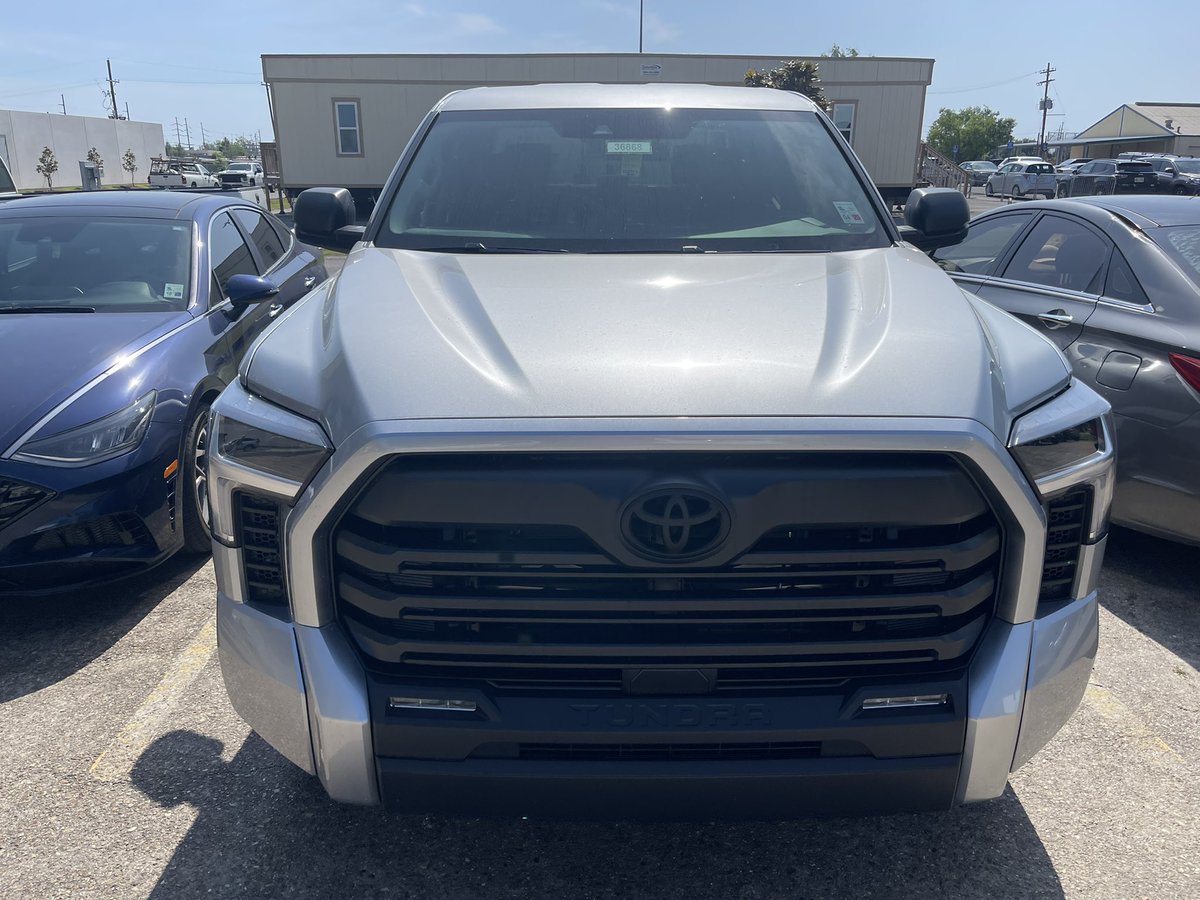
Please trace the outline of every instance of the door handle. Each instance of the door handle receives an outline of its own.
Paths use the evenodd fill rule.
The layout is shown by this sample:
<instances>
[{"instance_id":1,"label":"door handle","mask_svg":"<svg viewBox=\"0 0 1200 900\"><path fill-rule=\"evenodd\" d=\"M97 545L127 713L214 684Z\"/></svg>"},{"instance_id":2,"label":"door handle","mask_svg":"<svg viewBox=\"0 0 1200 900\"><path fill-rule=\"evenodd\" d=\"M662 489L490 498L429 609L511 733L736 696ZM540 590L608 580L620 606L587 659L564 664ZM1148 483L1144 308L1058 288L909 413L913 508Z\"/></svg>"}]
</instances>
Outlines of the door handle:
<instances>
[{"instance_id":1,"label":"door handle","mask_svg":"<svg viewBox=\"0 0 1200 900\"><path fill-rule=\"evenodd\" d=\"M1073 323L1073 317L1062 309L1055 309L1038 315L1037 318L1047 327L1053 329L1064 327Z\"/></svg>"},{"instance_id":2,"label":"door handle","mask_svg":"<svg viewBox=\"0 0 1200 900\"><path fill-rule=\"evenodd\" d=\"M315 285L317 280L317 276L313 275L309 275L304 278L303 285L305 289L310 289Z\"/></svg>"},{"instance_id":3,"label":"door handle","mask_svg":"<svg viewBox=\"0 0 1200 900\"><path fill-rule=\"evenodd\" d=\"M285 308L284 304L276 302L272 304L268 309L268 318L274 318L284 311Z\"/></svg>"}]
</instances>

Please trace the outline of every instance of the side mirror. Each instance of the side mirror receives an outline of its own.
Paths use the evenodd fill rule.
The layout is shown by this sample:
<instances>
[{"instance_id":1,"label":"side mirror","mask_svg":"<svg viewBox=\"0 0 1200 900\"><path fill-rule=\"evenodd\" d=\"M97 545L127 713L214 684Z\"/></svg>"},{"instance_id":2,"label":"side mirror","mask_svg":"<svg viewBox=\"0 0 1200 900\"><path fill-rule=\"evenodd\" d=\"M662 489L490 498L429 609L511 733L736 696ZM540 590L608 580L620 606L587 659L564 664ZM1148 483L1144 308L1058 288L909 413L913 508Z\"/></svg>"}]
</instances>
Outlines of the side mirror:
<instances>
[{"instance_id":1,"label":"side mirror","mask_svg":"<svg viewBox=\"0 0 1200 900\"><path fill-rule=\"evenodd\" d=\"M1175 174L1177 170L1173 167L1166 167L1163 171L1167 174Z\"/></svg>"},{"instance_id":2,"label":"side mirror","mask_svg":"<svg viewBox=\"0 0 1200 900\"><path fill-rule=\"evenodd\" d=\"M235 311L239 312L251 305L272 296L276 295L279 291L278 286L271 280L263 277L246 274L237 274L230 277L226 285L225 290L229 300Z\"/></svg>"},{"instance_id":3,"label":"side mirror","mask_svg":"<svg viewBox=\"0 0 1200 900\"><path fill-rule=\"evenodd\" d=\"M906 203L904 212L906 224L899 228L902 238L926 252L961 242L966 235L970 212L968 201L964 195L957 190L946 188L919 188L912 191Z\"/></svg>"},{"instance_id":4,"label":"side mirror","mask_svg":"<svg viewBox=\"0 0 1200 900\"><path fill-rule=\"evenodd\" d=\"M293 208L293 217L297 236L311 243L330 249L347 249L362 238L366 228L356 225L357 215L355 204L350 191L344 188L318 187L302 191L296 199Z\"/></svg>"}]
</instances>

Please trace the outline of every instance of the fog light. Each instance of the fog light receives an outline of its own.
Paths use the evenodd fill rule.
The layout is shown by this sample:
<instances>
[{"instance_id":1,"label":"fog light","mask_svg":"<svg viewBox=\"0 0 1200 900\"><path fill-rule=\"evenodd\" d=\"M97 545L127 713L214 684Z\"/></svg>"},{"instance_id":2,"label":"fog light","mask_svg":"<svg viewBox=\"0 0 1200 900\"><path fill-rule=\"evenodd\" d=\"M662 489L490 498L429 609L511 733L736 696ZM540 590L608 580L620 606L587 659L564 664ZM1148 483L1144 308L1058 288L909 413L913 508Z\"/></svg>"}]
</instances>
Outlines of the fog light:
<instances>
[{"instance_id":1,"label":"fog light","mask_svg":"<svg viewBox=\"0 0 1200 900\"><path fill-rule=\"evenodd\" d=\"M941 706L946 704L948 700L948 694L915 695L888 697L877 697L865 699L862 704L861 710L882 709Z\"/></svg>"},{"instance_id":2,"label":"fog light","mask_svg":"<svg viewBox=\"0 0 1200 900\"><path fill-rule=\"evenodd\" d=\"M467 700L439 698L389 697L389 709L401 709L438 710L464 712L475 712L478 704L473 700Z\"/></svg>"}]
</instances>

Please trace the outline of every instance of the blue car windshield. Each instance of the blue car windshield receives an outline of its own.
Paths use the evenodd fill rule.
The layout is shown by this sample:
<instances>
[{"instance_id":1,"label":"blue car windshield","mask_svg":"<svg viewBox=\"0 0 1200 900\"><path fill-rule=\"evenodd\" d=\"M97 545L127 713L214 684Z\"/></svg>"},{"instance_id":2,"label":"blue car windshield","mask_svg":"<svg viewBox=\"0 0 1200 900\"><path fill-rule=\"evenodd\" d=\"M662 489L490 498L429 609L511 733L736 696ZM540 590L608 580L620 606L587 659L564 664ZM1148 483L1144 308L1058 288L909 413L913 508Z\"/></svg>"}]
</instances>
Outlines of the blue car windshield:
<instances>
[{"instance_id":1,"label":"blue car windshield","mask_svg":"<svg viewBox=\"0 0 1200 900\"><path fill-rule=\"evenodd\" d=\"M583 108L458 111L441 112L423 141L395 193L375 240L379 246L403 249L576 252L814 251L851 250L888 246L891 240L863 186L827 127L812 111L657 108L607 109Z\"/></svg>"},{"instance_id":2,"label":"blue car windshield","mask_svg":"<svg viewBox=\"0 0 1200 900\"><path fill-rule=\"evenodd\" d=\"M90 215L44 216L0 216L0 312L27 308L38 311L77 310L100 312L144 312L187 309L191 266L192 230L191 221Z\"/></svg>"}]
</instances>

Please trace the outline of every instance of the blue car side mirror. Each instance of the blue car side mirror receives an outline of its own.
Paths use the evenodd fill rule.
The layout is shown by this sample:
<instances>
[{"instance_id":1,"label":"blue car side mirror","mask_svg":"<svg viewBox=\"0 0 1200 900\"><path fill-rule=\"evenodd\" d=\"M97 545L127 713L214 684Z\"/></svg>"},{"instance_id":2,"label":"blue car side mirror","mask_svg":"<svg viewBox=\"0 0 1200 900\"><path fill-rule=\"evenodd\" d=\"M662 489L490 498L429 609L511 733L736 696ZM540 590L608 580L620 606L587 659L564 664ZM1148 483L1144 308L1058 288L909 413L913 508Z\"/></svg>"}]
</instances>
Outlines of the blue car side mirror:
<instances>
[{"instance_id":1,"label":"blue car side mirror","mask_svg":"<svg viewBox=\"0 0 1200 900\"><path fill-rule=\"evenodd\" d=\"M225 290L228 299L234 308L240 310L280 292L278 286L268 278L246 274L237 274L230 277L226 283Z\"/></svg>"}]
</instances>

